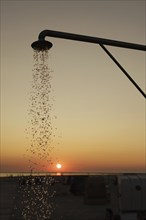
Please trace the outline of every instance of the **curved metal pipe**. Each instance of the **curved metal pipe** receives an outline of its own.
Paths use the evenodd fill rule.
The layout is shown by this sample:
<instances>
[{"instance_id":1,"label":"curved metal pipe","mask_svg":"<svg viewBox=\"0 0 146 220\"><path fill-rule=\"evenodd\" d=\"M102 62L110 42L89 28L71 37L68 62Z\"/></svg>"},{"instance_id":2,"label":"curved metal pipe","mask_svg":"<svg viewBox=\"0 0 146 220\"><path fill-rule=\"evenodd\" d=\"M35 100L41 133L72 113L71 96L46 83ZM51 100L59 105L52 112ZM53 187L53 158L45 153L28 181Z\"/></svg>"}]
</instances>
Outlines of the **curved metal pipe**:
<instances>
[{"instance_id":1,"label":"curved metal pipe","mask_svg":"<svg viewBox=\"0 0 146 220\"><path fill-rule=\"evenodd\" d=\"M146 51L146 45L143 45L131 43L120 41L107 39L95 37L83 35L76 34L64 32L55 31L51 30L43 30L39 35L39 40L44 41L46 36L51 37L66 39L71 40L86 42L98 44L107 45L112 46L125 48L138 50L142 51Z\"/></svg>"},{"instance_id":2,"label":"curved metal pipe","mask_svg":"<svg viewBox=\"0 0 146 220\"><path fill-rule=\"evenodd\" d=\"M32 45L31 45L34 50L42 51L48 49L49 49L52 47L52 43L48 41L45 40L45 36L52 37L65 39L72 40L85 42L99 44L102 48L116 64L127 77L134 85L145 98L146 98L146 94L143 91L138 85L126 71L113 56L104 46L105 45L113 46L118 47L137 50L144 51L146 51L146 45L143 45L125 42L107 39L94 37L90 36L76 34L63 32L56 31L50 30L45 30L39 33L38 41L32 43Z\"/></svg>"}]
</instances>

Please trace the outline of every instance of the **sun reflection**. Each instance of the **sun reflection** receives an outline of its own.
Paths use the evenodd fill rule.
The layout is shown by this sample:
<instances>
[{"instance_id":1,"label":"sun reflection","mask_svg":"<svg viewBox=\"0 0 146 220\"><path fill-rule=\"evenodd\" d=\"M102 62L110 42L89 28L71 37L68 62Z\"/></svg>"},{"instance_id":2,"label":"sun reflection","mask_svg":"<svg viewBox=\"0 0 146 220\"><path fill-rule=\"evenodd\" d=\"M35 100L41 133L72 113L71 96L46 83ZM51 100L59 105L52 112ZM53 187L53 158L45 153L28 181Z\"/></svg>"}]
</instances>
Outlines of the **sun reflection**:
<instances>
[{"instance_id":1,"label":"sun reflection","mask_svg":"<svg viewBox=\"0 0 146 220\"><path fill-rule=\"evenodd\" d=\"M61 174L62 173L58 172L57 171L56 176L61 176Z\"/></svg>"}]
</instances>

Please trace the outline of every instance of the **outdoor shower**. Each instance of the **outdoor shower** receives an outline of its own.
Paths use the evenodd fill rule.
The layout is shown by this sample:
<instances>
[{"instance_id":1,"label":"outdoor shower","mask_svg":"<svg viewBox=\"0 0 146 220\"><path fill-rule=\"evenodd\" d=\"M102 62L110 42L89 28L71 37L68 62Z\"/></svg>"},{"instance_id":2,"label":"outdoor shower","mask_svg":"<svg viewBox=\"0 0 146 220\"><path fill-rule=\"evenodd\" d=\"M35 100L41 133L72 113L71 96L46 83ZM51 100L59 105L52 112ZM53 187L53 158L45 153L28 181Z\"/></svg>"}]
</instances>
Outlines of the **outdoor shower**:
<instances>
[{"instance_id":1,"label":"outdoor shower","mask_svg":"<svg viewBox=\"0 0 146 220\"><path fill-rule=\"evenodd\" d=\"M89 43L99 44L101 47L114 62L121 70L133 84L146 99L146 95L136 82L134 81L128 73L121 65L113 56L107 49L104 45L112 46L130 49L138 50L142 51L146 51L146 45L143 45L125 42L107 39L89 36L76 34L63 32L56 31L50 30L44 30L39 34L38 41L33 42L31 45L34 50L41 51L50 49L53 45L51 42L45 40L46 35L47 36L50 37L61 38L69 40L73 40L78 41Z\"/></svg>"}]
</instances>

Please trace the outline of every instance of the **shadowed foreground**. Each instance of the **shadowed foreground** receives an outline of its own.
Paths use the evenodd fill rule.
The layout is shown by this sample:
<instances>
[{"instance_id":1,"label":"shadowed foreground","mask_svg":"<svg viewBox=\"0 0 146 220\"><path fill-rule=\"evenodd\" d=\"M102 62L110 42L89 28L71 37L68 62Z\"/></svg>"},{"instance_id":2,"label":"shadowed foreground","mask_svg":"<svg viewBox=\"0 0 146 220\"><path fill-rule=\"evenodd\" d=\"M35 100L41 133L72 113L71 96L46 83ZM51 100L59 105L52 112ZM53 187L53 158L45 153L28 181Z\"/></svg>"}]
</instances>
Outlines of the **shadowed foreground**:
<instances>
[{"instance_id":1,"label":"shadowed foreground","mask_svg":"<svg viewBox=\"0 0 146 220\"><path fill-rule=\"evenodd\" d=\"M116 199L116 187L117 183L114 175L112 178L111 184L114 184L113 190L110 196L109 191L109 185L107 184L109 181L109 176L59 176L53 177L46 176L48 177L6 177L0 178L0 219L5 220L25 220L23 219L32 220L44 220L42 219L51 220L113 220L117 219L122 220L145 220L145 213L143 214L143 210L146 211L145 197L139 197L141 189L139 185L136 185L137 201L143 202L139 206L139 202L137 202L137 205L133 208L132 212L127 208L132 209L130 203L132 199L127 197L128 201L124 201L123 206L123 212L127 214L122 214L123 218L118 218L108 217L110 213L107 213L111 205L113 211L117 209L118 203ZM110 204L110 200L112 200L114 204ZM125 176L122 178L128 178ZM125 189L127 189L125 185ZM138 209L134 211L134 209Z\"/></svg>"},{"instance_id":2,"label":"shadowed foreground","mask_svg":"<svg viewBox=\"0 0 146 220\"><path fill-rule=\"evenodd\" d=\"M85 204L85 201L83 193L81 189L81 186L77 188L76 186L72 186L72 189L70 189L70 185L66 183L62 184L56 179L53 185L51 186L52 190L56 189L56 193L53 199L52 200L54 211L49 219L56 220L62 219L67 220L73 220L77 219L84 220L97 220L95 219L103 220L104 218L105 212L105 208L103 205L89 204ZM8 178L1 178L1 190L0 213L0 219L5 220L19 220L24 219L21 214L23 209L21 201L22 199L27 200L27 196L28 196L24 189L27 187L22 180L20 183L20 178L15 177L11 178L10 177ZM31 216L31 219L37 220L37 216ZM50 201L48 198L48 206ZM40 202L38 199L38 207ZM41 186L36 185L36 188Z\"/></svg>"}]
</instances>

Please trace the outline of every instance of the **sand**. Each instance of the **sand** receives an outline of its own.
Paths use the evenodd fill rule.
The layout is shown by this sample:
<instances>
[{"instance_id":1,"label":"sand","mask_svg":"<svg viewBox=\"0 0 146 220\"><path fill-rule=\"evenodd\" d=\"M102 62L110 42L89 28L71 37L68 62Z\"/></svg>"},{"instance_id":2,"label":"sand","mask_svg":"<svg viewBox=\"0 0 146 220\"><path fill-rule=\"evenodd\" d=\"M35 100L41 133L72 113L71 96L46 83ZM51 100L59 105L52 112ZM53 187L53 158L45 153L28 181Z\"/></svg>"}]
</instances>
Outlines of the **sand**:
<instances>
[{"instance_id":1,"label":"sand","mask_svg":"<svg viewBox=\"0 0 146 220\"><path fill-rule=\"evenodd\" d=\"M0 219L3 220L106 220L107 208L112 208L113 212L117 208L118 202L116 197L117 193L117 185L116 176L110 176L112 186L109 193L109 187L108 177L100 175L101 176L55 176L53 182L49 185L46 183L53 179L49 176L45 177L0 177ZM123 181L128 180L127 185L124 185L122 197L123 199L121 204L122 216L122 220L146 220L146 199L145 195L146 185L146 176L130 175L125 175L121 177ZM55 191L55 196L51 196ZM51 208L48 207L53 204ZM52 214L48 213L52 211ZM137 217L142 216L144 217Z\"/></svg>"},{"instance_id":2,"label":"sand","mask_svg":"<svg viewBox=\"0 0 146 220\"><path fill-rule=\"evenodd\" d=\"M82 189L82 186L78 184L72 184L72 188L70 183L64 182L60 177L56 177L55 182L50 188L56 189L56 193L53 199L54 208L55 208L53 213L49 219L54 220L103 220L105 216L106 205L104 201L97 201L94 197L93 201L86 199ZM24 192L27 194L24 189L27 186L21 182L17 177L4 177L0 179L0 198L1 196L0 205L0 219L5 220L19 220L24 219L21 214L22 208L21 201L24 197L22 196ZM37 216L30 218L36 220L37 220ZM17 210L14 209L17 204ZM85 181L82 181L82 185L83 183ZM49 204L49 199L48 202Z\"/></svg>"}]
</instances>

